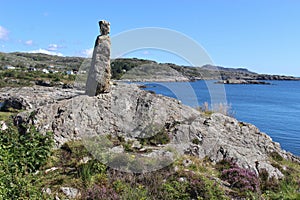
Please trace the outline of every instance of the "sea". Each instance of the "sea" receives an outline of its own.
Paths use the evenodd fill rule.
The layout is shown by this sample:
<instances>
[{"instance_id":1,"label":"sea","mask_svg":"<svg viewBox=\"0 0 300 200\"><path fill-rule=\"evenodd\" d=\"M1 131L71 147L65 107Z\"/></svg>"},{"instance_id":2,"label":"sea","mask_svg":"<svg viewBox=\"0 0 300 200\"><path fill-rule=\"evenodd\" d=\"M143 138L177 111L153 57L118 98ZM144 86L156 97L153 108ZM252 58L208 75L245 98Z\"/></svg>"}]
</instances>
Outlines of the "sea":
<instances>
[{"instance_id":1,"label":"sea","mask_svg":"<svg viewBox=\"0 0 300 200\"><path fill-rule=\"evenodd\" d=\"M202 106L206 101L210 105L227 104L230 108L230 113L236 118L241 121L253 124L259 128L263 132L271 136L272 140L279 143L283 149L292 153L295 155L300 156L300 81L265 81L271 84L268 85L240 84L217 84L212 80L207 81L201 80L193 82L146 82L138 83L146 86L145 90L155 91L155 93L179 99L182 103L194 107Z\"/></svg>"}]
</instances>

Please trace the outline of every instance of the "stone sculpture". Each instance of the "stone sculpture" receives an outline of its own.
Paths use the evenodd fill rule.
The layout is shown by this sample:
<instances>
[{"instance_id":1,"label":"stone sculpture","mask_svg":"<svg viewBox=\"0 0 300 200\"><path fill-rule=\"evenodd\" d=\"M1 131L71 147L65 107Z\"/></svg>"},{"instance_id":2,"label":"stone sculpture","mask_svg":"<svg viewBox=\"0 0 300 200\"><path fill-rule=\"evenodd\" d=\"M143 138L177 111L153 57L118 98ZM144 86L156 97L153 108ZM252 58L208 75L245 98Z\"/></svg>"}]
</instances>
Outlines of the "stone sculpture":
<instances>
[{"instance_id":1,"label":"stone sculpture","mask_svg":"<svg viewBox=\"0 0 300 200\"><path fill-rule=\"evenodd\" d=\"M110 80L111 76L110 59L110 53L111 43L109 35L108 35L110 31L110 23L104 20L100 20L102 21L99 21L100 31L101 34L97 37L94 48L92 60L91 67L89 71L88 78L86 84L86 94L90 96L96 96L102 93L108 93L110 90Z\"/></svg>"}]
</instances>

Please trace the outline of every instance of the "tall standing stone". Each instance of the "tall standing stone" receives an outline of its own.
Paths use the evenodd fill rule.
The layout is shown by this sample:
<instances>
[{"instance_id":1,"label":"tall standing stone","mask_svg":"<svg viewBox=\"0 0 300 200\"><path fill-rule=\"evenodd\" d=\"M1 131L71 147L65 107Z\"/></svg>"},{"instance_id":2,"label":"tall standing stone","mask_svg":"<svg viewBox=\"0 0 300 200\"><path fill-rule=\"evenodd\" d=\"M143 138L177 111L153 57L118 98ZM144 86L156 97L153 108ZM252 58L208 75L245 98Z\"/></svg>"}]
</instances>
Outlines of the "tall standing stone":
<instances>
[{"instance_id":1,"label":"tall standing stone","mask_svg":"<svg viewBox=\"0 0 300 200\"><path fill-rule=\"evenodd\" d=\"M110 80L111 76L110 59L110 53L111 43L109 35L108 35L110 31L110 23L104 20L100 21L99 20L100 31L100 35L97 37L94 48L92 60L91 67L89 71L88 78L86 84L86 94L90 96L95 96L101 93L106 93L110 91Z\"/></svg>"}]
</instances>

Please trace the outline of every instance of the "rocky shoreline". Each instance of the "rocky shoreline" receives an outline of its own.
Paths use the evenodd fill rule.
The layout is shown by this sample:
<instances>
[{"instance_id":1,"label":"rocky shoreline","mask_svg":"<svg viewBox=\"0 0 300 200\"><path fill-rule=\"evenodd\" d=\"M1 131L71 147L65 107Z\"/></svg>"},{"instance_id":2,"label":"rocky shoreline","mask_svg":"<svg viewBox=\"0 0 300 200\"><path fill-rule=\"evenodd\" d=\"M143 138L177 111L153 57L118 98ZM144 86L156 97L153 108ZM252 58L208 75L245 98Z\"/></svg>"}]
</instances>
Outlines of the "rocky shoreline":
<instances>
[{"instance_id":1,"label":"rocky shoreline","mask_svg":"<svg viewBox=\"0 0 300 200\"><path fill-rule=\"evenodd\" d=\"M221 80L214 83L221 84L248 84L263 85L270 85L271 83L263 81L253 80L242 80L232 79L229 79L225 80Z\"/></svg>"},{"instance_id":2,"label":"rocky shoreline","mask_svg":"<svg viewBox=\"0 0 300 200\"><path fill-rule=\"evenodd\" d=\"M242 167L250 169L256 172L263 168L267 170L271 176L279 178L283 176L282 171L270 164L268 157L274 151L284 158L300 162L299 158L281 149L279 144L275 142L267 135L259 131L255 126L218 113L213 113L208 116L192 108L181 104L178 100L155 94L142 90L135 84L116 83L112 88L111 92L92 97L84 95L84 91L74 91L57 88L47 89L47 95L40 95L45 93L45 87L38 86L25 88L2 90L0 98L9 106L22 105L17 108L29 109L15 117L16 124L27 123L32 124L42 132L53 132L57 148L66 142L83 138L82 133L91 131L97 135L109 134L126 138L130 141L136 141L136 138L144 138L146 134L157 135L164 129L170 138L169 148L175 145L176 153L193 155L203 159L207 157L213 162L217 162L225 158L232 158ZM150 155L146 153L140 156L157 156L168 152L166 146L158 146ZM34 94L43 97L38 101ZM119 151L124 152L124 148Z\"/></svg>"}]
</instances>

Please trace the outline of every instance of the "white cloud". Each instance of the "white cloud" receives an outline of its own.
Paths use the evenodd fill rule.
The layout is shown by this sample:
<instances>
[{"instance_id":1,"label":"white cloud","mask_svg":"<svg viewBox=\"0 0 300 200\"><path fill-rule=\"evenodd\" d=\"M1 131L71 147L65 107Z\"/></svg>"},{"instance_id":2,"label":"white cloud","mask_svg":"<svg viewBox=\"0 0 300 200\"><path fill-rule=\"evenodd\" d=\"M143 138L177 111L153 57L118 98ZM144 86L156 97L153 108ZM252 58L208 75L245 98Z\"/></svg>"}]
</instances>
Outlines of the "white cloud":
<instances>
[{"instance_id":1,"label":"white cloud","mask_svg":"<svg viewBox=\"0 0 300 200\"><path fill-rule=\"evenodd\" d=\"M56 44L49 44L47 50L52 51L56 51L59 47L60 49L60 46Z\"/></svg>"},{"instance_id":2,"label":"white cloud","mask_svg":"<svg viewBox=\"0 0 300 200\"><path fill-rule=\"evenodd\" d=\"M0 28L0 40L7 40L8 38L9 31L3 27L1 25Z\"/></svg>"},{"instance_id":3,"label":"white cloud","mask_svg":"<svg viewBox=\"0 0 300 200\"><path fill-rule=\"evenodd\" d=\"M25 44L29 46L33 44L33 40L29 40L25 41Z\"/></svg>"},{"instance_id":4,"label":"white cloud","mask_svg":"<svg viewBox=\"0 0 300 200\"><path fill-rule=\"evenodd\" d=\"M44 49L39 49L37 50L29 51L29 53L41 53L51 55L63 56L63 54L58 52L51 51Z\"/></svg>"},{"instance_id":5,"label":"white cloud","mask_svg":"<svg viewBox=\"0 0 300 200\"><path fill-rule=\"evenodd\" d=\"M85 49L87 50L82 51L83 56L90 58L91 58L93 54L93 50L95 49L91 48L89 49Z\"/></svg>"},{"instance_id":6,"label":"white cloud","mask_svg":"<svg viewBox=\"0 0 300 200\"><path fill-rule=\"evenodd\" d=\"M49 44L47 50L50 51L58 51L56 50L66 47L58 44Z\"/></svg>"}]
</instances>

